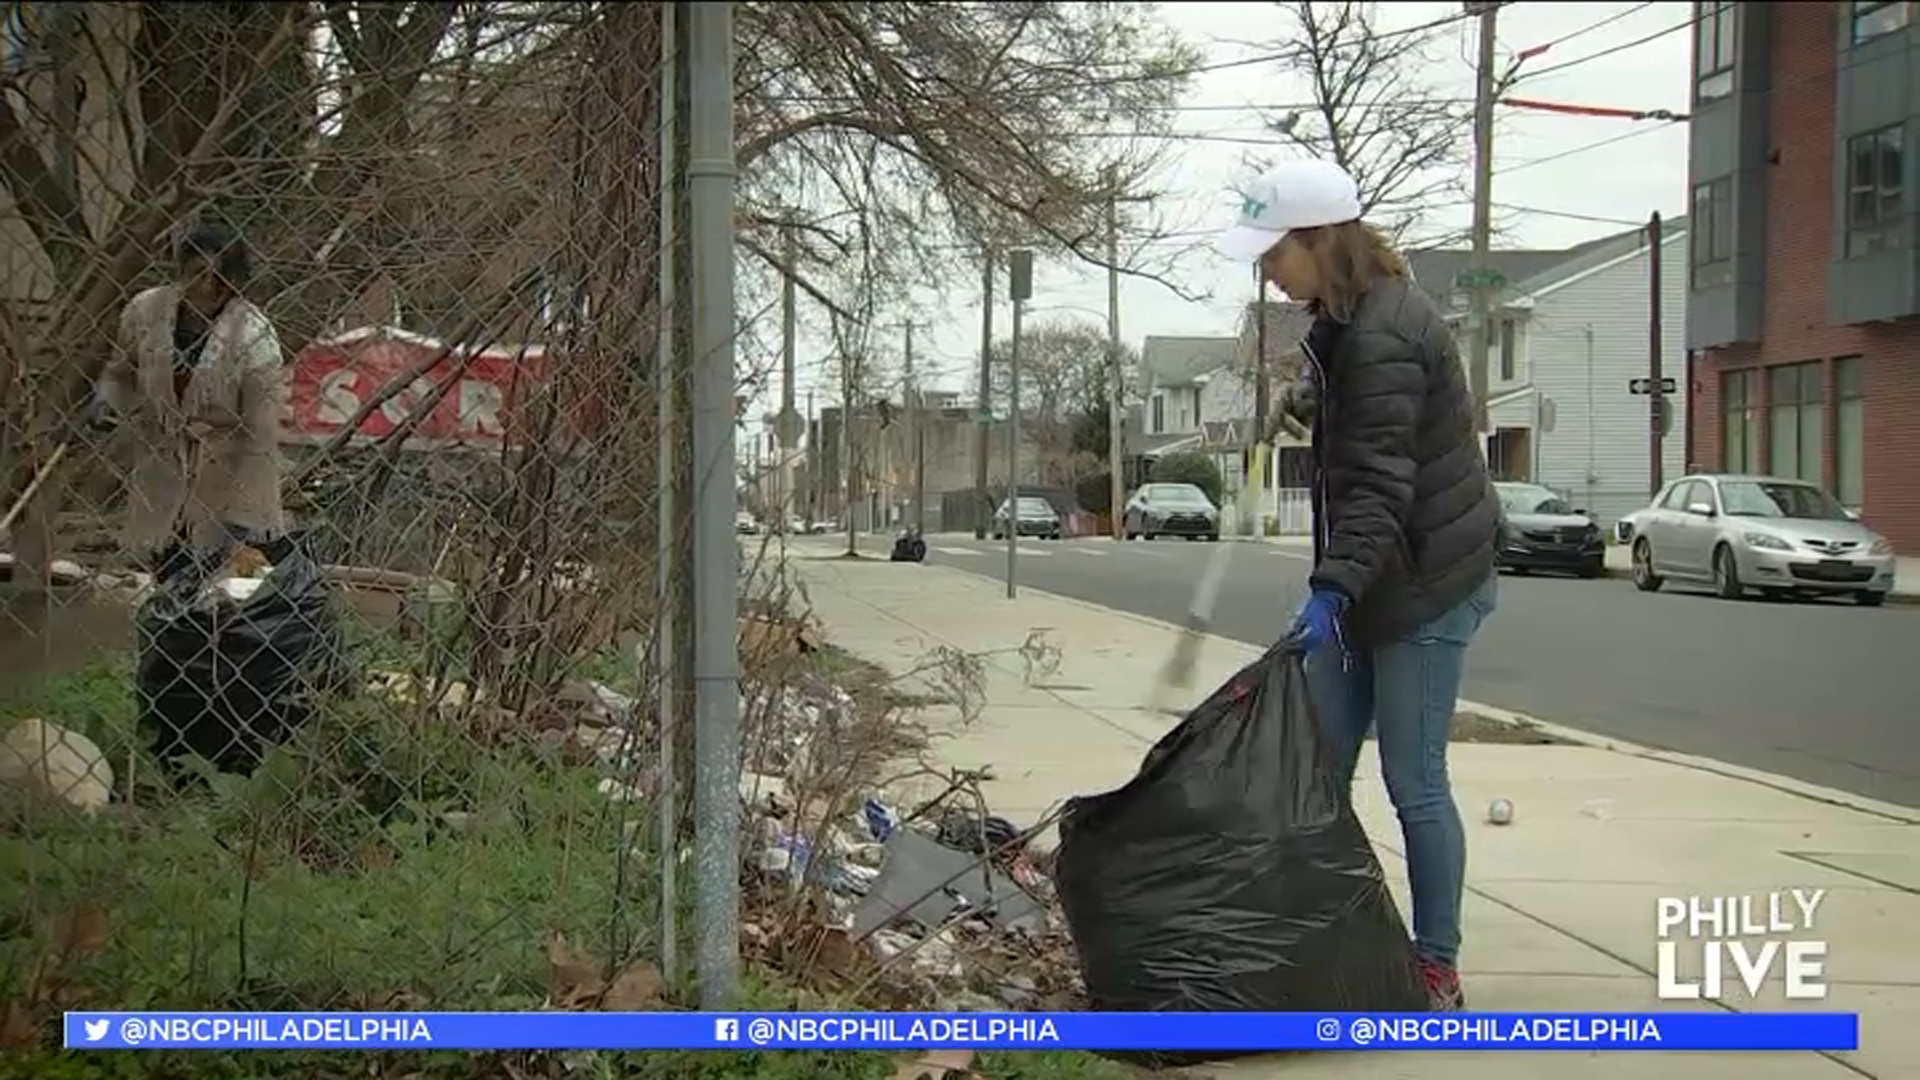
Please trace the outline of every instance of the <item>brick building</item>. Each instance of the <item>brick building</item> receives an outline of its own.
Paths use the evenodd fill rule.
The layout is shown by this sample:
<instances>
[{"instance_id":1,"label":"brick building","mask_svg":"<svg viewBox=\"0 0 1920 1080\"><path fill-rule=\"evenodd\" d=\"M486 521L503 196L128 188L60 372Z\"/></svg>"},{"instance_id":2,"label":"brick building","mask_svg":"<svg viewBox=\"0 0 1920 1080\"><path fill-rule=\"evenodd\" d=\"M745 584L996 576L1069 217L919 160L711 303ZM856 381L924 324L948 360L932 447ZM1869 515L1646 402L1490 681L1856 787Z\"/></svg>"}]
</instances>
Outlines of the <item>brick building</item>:
<instances>
[{"instance_id":1,"label":"brick building","mask_svg":"<svg viewBox=\"0 0 1920 1080\"><path fill-rule=\"evenodd\" d=\"M1920 140L1920 86L1913 63L1920 27L1911 3L1696 3L1690 166L1692 228L1687 324L1690 365L1689 465L1696 469L1764 472L1819 481L1904 552L1920 554L1920 221L1920 198L1906 195L1920 177L1905 144Z\"/></svg>"}]
</instances>

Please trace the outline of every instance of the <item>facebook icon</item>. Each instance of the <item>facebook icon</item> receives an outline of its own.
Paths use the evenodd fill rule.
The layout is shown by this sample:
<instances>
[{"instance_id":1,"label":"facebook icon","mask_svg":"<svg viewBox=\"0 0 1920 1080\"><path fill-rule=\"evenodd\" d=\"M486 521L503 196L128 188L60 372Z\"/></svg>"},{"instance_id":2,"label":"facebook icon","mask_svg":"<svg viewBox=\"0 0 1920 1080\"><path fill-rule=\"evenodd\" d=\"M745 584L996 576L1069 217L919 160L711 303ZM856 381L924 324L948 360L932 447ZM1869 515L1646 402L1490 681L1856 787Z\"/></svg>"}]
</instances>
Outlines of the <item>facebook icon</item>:
<instances>
[{"instance_id":1,"label":"facebook icon","mask_svg":"<svg viewBox=\"0 0 1920 1080\"><path fill-rule=\"evenodd\" d=\"M738 1020L733 1018L716 1018L714 1022L714 1037L717 1042L734 1042L738 1040Z\"/></svg>"}]
</instances>

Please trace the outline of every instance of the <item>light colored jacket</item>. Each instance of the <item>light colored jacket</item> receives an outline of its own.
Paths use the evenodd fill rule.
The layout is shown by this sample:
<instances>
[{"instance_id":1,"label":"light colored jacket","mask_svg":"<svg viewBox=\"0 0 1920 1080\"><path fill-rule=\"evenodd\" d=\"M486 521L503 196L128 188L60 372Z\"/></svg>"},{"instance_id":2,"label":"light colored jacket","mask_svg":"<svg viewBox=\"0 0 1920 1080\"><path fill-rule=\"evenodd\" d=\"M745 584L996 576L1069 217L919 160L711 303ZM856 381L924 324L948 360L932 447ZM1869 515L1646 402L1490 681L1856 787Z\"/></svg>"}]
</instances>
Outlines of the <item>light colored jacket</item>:
<instances>
[{"instance_id":1,"label":"light colored jacket","mask_svg":"<svg viewBox=\"0 0 1920 1080\"><path fill-rule=\"evenodd\" d=\"M164 286L144 290L129 302L122 314L116 351L98 383L98 394L121 419L134 456L127 486L127 513L121 540L127 551L154 552L184 529L197 546L218 544L224 523L269 535L282 532L280 432L285 387L281 346L271 323L257 307L237 297L217 317L183 395L175 399L173 337L180 297L178 287Z\"/></svg>"}]
</instances>

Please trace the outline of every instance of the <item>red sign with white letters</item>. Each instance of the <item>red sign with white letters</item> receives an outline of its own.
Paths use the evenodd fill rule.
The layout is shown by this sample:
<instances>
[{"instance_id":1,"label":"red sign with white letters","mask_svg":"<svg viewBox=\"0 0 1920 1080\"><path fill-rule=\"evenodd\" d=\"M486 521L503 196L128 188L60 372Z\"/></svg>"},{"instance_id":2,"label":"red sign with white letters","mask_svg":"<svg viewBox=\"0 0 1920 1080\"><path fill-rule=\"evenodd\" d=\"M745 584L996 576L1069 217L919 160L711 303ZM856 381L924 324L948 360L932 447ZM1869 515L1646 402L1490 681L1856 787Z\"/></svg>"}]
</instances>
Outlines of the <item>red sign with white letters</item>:
<instances>
[{"instance_id":1,"label":"red sign with white letters","mask_svg":"<svg viewBox=\"0 0 1920 1080\"><path fill-rule=\"evenodd\" d=\"M371 399L395 381L414 373L411 382L366 415L355 433L356 441L387 438L436 395L449 378L458 378L410 433L407 445L425 448L456 446L491 448L518 441L514 431L522 403L539 390L548 374L547 354L539 347L486 349L476 352L391 328L366 328L311 343L299 353L292 368L284 425L288 442L318 442L338 434Z\"/></svg>"}]
</instances>

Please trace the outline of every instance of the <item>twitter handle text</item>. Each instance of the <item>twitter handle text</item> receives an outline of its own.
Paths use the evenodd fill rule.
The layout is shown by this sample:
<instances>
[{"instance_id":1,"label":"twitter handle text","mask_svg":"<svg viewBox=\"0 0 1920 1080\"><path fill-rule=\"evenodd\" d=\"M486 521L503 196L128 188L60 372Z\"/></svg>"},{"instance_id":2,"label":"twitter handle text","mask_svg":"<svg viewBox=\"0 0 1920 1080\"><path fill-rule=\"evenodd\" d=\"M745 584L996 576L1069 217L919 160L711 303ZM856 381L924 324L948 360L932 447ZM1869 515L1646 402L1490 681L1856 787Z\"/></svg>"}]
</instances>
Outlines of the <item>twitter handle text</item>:
<instances>
[{"instance_id":1,"label":"twitter handle text","mask_svg":"<svg viewBox=\"0 0 1920 1080\"><path fill-rule=\"evenodd\" d=\"M106 1019L84 1021L83 1032L86 1042L100 1043L113 1034L121 1046L148 1046L243 1045L252 1046L350 1046L363 1043L432 1045L434 1039L425 1018L282 1018L247 1016L171 1017L133 1017L122 1018L117 1023Z\"/></svg>"}]
</instances>

